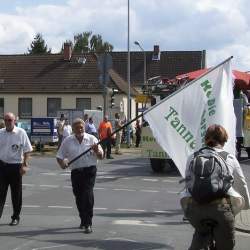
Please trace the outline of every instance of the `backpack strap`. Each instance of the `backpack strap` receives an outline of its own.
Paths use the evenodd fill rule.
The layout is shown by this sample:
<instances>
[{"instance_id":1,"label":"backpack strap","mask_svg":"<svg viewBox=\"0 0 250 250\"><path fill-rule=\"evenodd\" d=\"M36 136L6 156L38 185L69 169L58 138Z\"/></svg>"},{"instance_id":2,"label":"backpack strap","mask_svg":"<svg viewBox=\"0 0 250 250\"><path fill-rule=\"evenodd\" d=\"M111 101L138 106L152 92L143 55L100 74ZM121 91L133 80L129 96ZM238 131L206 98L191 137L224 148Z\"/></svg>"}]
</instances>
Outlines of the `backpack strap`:
<instances>
[{"instance_id":1,"label":"backpack strap","mask_svg":"<svg viewBox=\"0 0 250 250\"><path fill-rule=\"evenodd\" d=\"M229 154L229 153L225 151L220 151L222 152L216 152L224 159L222 160L226 161L227 157Z\"/></svg>"}]
</instances>

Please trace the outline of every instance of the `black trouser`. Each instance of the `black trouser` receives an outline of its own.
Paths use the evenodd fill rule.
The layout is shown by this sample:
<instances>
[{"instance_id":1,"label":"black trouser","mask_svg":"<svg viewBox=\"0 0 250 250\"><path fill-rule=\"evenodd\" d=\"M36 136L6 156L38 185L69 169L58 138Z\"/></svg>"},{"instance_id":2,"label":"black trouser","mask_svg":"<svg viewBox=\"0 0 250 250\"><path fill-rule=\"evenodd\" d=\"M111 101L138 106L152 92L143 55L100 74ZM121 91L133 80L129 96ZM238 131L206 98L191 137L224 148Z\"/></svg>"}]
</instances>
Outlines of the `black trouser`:
<instances>
[{"instance_id":1,"label":"black trouser","mask_svg":"<svg viewBox=\"0 0 250 250\"><path fill-rule=\"evenodd\" d=\"M81 219L81 225L86 226L92 225L93 210L94 204L94 194L93 190L95 182L96 174L96 170L97 172L96 166L92 166L88 167L82 168L72 170L71 174L71 178L73 190L73 192L75 196L76 203L79 213L79 215Z\"/></svg>"},{"instance_id":2,"label":"black trouser","mask_svg":"<svg viewBox=\"0 0 250 250\"><path fill-rule=\"evenodd\" d=\"M20 173L20 170L21 164L10 164L4 163L0 161L0 218L1 218L6 199L8 188L10 186L13 211L12 219L20 219L19 215L20 215L22 204L22 177Z\"/></svg>"},{"instance_id":3,"label":"black trouser","mask_svg":"<svg viewBox=\"0 0 250 250\"><path fill-rule=\"evenodd\" d=\"M140 134L136 134L136 147L139 147L141 139L141 135Z\"/></svg>"},{"instance_id":4,"label":"black trouser","mask_svg":"<svg viewBox=\"0 0 250 250\"><path fill-rule=\"evenodd\" d=\"M107 138L101 141L101 145L103 149L104 153L107 159L108 158L111 156L111 138Z\"/></svg>"}]
</instances>

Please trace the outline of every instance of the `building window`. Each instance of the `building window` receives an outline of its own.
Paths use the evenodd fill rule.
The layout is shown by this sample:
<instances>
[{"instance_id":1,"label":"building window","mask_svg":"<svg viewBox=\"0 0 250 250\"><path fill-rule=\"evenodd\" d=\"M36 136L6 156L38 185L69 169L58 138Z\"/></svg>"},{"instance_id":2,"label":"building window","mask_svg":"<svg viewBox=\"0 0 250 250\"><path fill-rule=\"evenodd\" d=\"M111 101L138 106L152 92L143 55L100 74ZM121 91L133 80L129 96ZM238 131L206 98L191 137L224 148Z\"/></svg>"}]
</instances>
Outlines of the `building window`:
<instances>
[{"instance_id":1,"label":"building window","mask_svg":"<svg viewBox=\"0 0 250 250\"><path fill-rule=\"evenodd\" d=\"M77 110L81 110L84 111L86 109L91 109L91 98L76 98L76 108Z\"/></svg>"},{"instance_id":2,"label":"building window","mask_svg":"<svg viewBox=\"0 0 250 250\"><path fill-rule=\"evenodd\" d=\"M57 117L57 110L58 112L61 108L61 98L47 98L47 116L50 117Z\"/></svg>"},{"instance_id":3,"label":"building window","mask_svg":"<svg viewBox=\"0 0 250 250\"><path fill-rule=\"evenodd\" d=\"M4 98L0 98L0 118L3 118L4 114Z\"/></svg>"},{"instance_id":4,"label":"building window","mask_svg":"<svg viewBox=\"0 0 250 250\"><path fill-rule=\"evenodd\" d=\"M32 98L19 98L18 101L18 114L19 118L31 118L32 116Z\"/></svg>"}]
</instances>

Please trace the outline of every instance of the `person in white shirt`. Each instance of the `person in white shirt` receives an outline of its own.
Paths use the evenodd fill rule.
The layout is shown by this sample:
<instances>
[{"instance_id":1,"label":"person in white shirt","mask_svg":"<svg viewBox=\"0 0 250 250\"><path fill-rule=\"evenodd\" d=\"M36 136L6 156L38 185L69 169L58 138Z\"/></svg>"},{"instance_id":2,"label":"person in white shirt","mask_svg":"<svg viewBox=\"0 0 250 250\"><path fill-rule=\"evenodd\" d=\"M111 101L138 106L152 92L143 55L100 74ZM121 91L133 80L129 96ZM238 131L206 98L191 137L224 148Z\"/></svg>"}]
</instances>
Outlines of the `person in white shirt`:
<instances>
[{"instance_id":1,"label":"person in white shirt","mask_svg":"<svg viewBox=\"0 0 250 250\"><path fill-rule=\"evenodd\" d=\"M63 140L67 137L72 134L72 128L70 124L69 123L68 119L65 119L63 127Z\"/></svg>"},{"instance_id":2,"label":"person in white shirt","mask_svg":"<svg viewBox=\"0 0 250 250\"><path fill-rule=\"evenodd\" d=\"M85 133L85 124L83 120L79 118L74 120L72 125L73 129L73 135L68 136L62 143L60 148L56 155L57 161L61 168L64 169L68 167L68 163L82 153L91 148L89 152L79 158L70 165L71 169L71 179L72 185L77 207L79 212L79 216L81 220L80 227L82 229L84 229L84 233L92 233L92 223L94 200L94 194L93 190L95 182L97 168L96 167L97 163L97 159L103 159L104 155L103 151L101 146L97 144L99 142L95 136Z\"/></svg>"},{"instance_id":3,"label":"person in white shirt","mask_svg":"<svg viewBox=\"0 0 250 250\"><path fill-rule=\"evenodd\" d=\"M4 116L5 128L0 129L0 194L0 218L1 218L6 199L8 189L9 185L11 190L11 195L13 210L12 220L9 225L14 226L18 225L19 223L22 204L22 176L26 173L27 169L27 162L29 154L32 150L32 146L26 133L23 129L15 126L15 115L12 113L6 113Z\"/></svg>"},{"instance_id":4,"label":"person in white shirt","mask_svg":"<svg viewBox=\"0 0 250 250\"><path fill-rule=\"evenodd\" d=\"M228 190L226 196L204 204L200 204L196 202L186 188L181 196L181 204L184 211L185 215L195 229L192 242L189 250L195 250L204 249L204 243L205 245L209 236L208 228L200 223L205 219L211 219L217 224L213 230L213 236L216 243L216 249L231 250L234 248L235 242L235 228L234 230L235 215L242 209L246 210L250 208L250 202L249 193L245 177L238 161L234 155L228 153L226 160L230 173L233 176L234 180L233 186ZM210 147L219 152L225 151L223 149L224 145L228 139L227 131L221 126L216 124L208 127L205 137L205 142L206 146ZM194 157L193 153L187 160L185 177L190 176L190 164ZM203 153L206 153L205 149Z\"/></svg>"}]
</instances>

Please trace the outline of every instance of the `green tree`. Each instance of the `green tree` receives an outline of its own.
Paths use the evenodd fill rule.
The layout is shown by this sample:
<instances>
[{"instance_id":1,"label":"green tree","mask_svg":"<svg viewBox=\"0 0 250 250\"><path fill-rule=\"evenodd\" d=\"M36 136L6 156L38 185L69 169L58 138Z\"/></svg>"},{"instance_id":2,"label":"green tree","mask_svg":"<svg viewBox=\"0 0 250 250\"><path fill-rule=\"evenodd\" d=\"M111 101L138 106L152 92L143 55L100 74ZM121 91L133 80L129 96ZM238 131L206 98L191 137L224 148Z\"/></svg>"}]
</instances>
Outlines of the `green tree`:
<instances>
[{"instance_id":1,"label":"green tree","mask_svg":"<svg viewBox=\"0 0 250 250\"><path fill-rule=\"evenodd\" d=\"M93 32L82 32L84 33L80 33L74 36L75 45L74 46L73 50L76 52L89 52L89 40L92 33Z\"/></svg>"},{"instance_id":2,"label":"green tree","mask_svg":"<svg viewBox=\"0 0 250 250\"><path fill-rule=\"evenodd\" d=\"M103 42L102 36L98 34L96 35L92 35L92 32L84 32L74 36L75 45L74 46L74 51L77 52L95 52L97 53L110 52L113 50L113 46L109 43L107 42Z\"/></svg>"},{"instance_id":3,"label":"green tree","mask_svg":"<svg viewBox=\"0 0 250 250\"><path fill-rule=\"evenodd\" d=\"M28 49L29 54L49 54L51 53L51 49L48 49L47 45L45 44L45 40L43 38L41 33L37 33L29 48Z\"/></svg>"}]
</instances>

